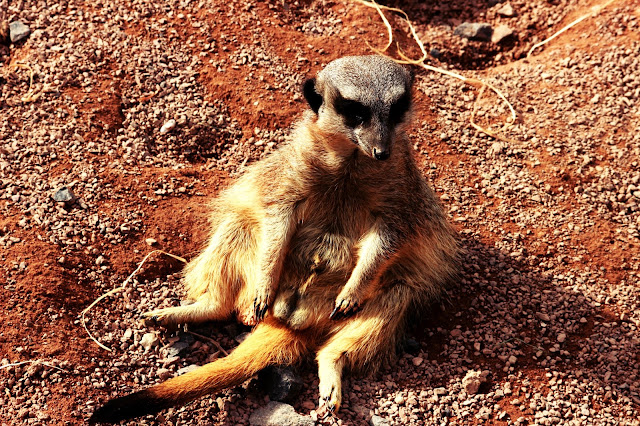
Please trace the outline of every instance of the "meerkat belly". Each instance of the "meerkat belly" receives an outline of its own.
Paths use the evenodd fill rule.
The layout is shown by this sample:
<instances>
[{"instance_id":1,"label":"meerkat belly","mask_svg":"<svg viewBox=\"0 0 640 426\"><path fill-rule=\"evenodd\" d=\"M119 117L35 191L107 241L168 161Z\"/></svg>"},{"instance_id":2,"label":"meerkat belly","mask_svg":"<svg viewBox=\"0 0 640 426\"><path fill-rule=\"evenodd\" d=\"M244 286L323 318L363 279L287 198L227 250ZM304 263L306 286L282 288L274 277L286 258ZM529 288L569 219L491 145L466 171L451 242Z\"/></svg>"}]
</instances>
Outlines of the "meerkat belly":
<instances>
[{"instance_id":1,"label":"meerkat belly","mask_svg":"<svg viewBox=\"0 0 640 426\"><path fill-rule=\"evenodd\" d=\"M336 233L328 232L315 228L304 228L294 236L286 262L297 274L303 277L313 273L317 275L338 274L347 274L353 267L353 250L355 241L353 237Z\"/></svg>"},{"instance_id":2,"label":"meerkat belly","mask_svg":"<svg viewBox=\"0 0 640 426\"><path fill-rule=\"evenodd\" d=\"M300 227L293 237L285 260L273 311L275 316L289 324L293 329L304 329L326 319L332 308L332 302L348 279L355 265L355 247L358 237L335 232L324 227L308 225Z\"/></svg>"},{"instance_id":3,"label":"meerkat belly","mask_svg":"<svg viewBox=\"0 0 640 426\"><path fill-rule=\"evenodd\" d=\"M347 189L341 188L332 194L324 194L318 189L314 198L306 201L300 208L298 225L290 243L283 270L292 272L291 279L295 280L291 285L295 287L301 286L296 280L306 280L310 274L314 273L316 277L341 277L347 280L355 264L356 245L372 221L365 201L354 197L346 197ZM343 281L335 285L344 285Z\"/></svg>"}]
</instances>

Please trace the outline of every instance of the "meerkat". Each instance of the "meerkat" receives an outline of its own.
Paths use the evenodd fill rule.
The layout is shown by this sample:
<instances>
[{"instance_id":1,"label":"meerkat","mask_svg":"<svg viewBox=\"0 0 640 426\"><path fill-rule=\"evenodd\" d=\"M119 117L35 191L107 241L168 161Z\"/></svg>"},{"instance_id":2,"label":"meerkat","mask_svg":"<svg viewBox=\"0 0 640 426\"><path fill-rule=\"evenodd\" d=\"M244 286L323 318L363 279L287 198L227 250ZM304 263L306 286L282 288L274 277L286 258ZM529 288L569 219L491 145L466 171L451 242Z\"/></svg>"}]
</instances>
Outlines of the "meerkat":
<instances>
[{"instance_id":1,"label":"meerkat","mask_svg":"<svg viewBox=\"0 0 640 426\"><path fill-rule=\"evenodd\" d=\"M252 166L214 201L211 218L211 233L205 249L185 267L184 285L194 304L151 311L142 315L163 325L230 319L235 314L243 324L257 324L253 332L228 356L163 383L108 402L93 414L91 422L113 422L156 412L242 383L268 365L293 363L315 354L318 366L320 407L328 412L336 411L341 404L343 370L373 372L382 362L393 358L408 312L436 298L446 283L456 275L458 250L455 232L447 221L439 201L416 166L406 132L411 112L412 75L403 67L380 55L338 58L304 84L303 91L310 108L294 129L292 141Z\"/></svg>"}]
</instances>

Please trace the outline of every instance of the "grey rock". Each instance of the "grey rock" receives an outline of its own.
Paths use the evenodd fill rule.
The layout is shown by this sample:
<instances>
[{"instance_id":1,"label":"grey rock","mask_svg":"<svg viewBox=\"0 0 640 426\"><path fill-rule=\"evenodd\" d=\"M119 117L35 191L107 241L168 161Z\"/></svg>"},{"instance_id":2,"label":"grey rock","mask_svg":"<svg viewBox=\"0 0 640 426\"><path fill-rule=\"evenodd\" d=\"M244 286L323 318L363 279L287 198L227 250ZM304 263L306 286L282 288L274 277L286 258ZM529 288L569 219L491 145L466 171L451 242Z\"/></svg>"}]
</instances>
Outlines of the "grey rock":
<instances>
[{"instance_id":1,"label":"grey rock","mask_svg":"<svg viewBox=\"0 0 640 426\"><path fill-rule=\"evenodd\" d=\"M513 36L514 32L513 31L509 26L505 25L499 25L493 32L493 33L491 37L491 41L494 43L499 43L503 41L512 36Z\"/></svg>"},{"instance_id":2,"label":"grey rock","mask_svg":"<svg viewBox=\"0 0 640 426\"><path fill-rule=\"evenodd\" d=\"M16 43L24 39L29 36L31 31L28 26L20 21L14 21L9 24L9 30L10 38L12 43Z\"/></svg>"},{"instance_id":3,"label":"grey rock","mask_svg":"<svg viewBox=\"0 0 640 426\"><path fill-rule=\"evenodd\" d=\"M262 389L267 392L271 400L283 402L295 399L299 394L303 386L303 381L292 367L282 367L274 366L263 369L258 376L259 383Z\"/></svg>"},{"instance_id":4,"label":"grey rock","mask_svg":"<svg viewBox=\"0 0 640 426\"><path fill-rule=\"evenodd\" d=\"M454 29L454 34L467 39L481 41L490 41L492 36L492 29L491 25L484 23L474 23L464 22Z\"/></svg>"},{"instance_id":5,"label":"grey rock","mask_svg":"<svg viewBox=\"0 0 640 426\"><path fill-rule=\"evenodd\" d=\"M183 351L189 347L189 344L185 342L179 341L167 348L167 357L172 357L177 356Z\"/></svg>"},{"instance_id":6,"label":"grey rock","mask_svg":"<svg viewBox=\"0 0 640 426\"><path fill-rule=\"evenodd\" d=\"M442 53L439 49L435 48L431 48L429 52L429 53L432 57L436 58L436 59L441 57Z\"/></svg>"},{"instance_id":7,"label":"grey rock","mask_svg":"<svg viewBox=\"0 0 640 426\"><path fill-rule=\"evenodd\" d=\"M389 421L379 416L375 415L370 419L370 422L371 426L388 426L390 425Z\"/></svg>"},{"instance_id":8,"label":"grey rock","mask_svg":"<svg viewBox=\"0 0 640 426\"><path fill-rule=\"evenodd\" d=\"M249 420L250 425L255 426L312 426L316 423L310 417L301 415L295 412L295 409L290 405L273 401L263 407L257 410L252 413Z\"/></svg>"},{"instance_id":9,"label":"grey rock","mask_svg":"<svg viewBox=\"0 0 640 426\"><path fill-rule=\"evenodd\" d=\"M181 333L179 336L179 341L185 343L189 345L193 344L195 340L194 336L188 333Z\"/></svg>"},{"instance_id":10,"label":"grey rock","mask_svg":"<svg viewBox=\"0 0 640 426\"><path fill-rule=\"evenodd\" d=\"M76 197L71 190L66 187L62 187L53 195L53 199L58 202L63 202L69 204L73 203L74 200L75 202Z\"/></svg>"}]
</instances>

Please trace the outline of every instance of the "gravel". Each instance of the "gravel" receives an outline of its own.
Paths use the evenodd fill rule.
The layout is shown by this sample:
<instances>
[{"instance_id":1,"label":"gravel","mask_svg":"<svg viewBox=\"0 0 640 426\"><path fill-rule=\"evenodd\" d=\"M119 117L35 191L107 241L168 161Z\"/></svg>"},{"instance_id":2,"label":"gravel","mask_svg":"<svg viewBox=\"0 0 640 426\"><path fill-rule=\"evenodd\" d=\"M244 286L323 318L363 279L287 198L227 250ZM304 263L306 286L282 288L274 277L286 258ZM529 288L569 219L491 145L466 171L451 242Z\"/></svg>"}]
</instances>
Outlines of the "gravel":
<instances>
[{"instance_id":1,"label":"gravel","mask_svg":"<svg viewBox=\"0 0 640 426\"><path fill-rule=\"evenodd\" d=\"M153 330L138 321L141 311L180 304L185 297L179 286L181 263L155 254L122 291L98 303L86 316L91 333L114 352L103 351L88 338L77 316L99 296L120 285L149 251L160 248L191 259L205 239L207 200L247 165L276 149L303 108L299 88L305 77L339 55L368 52L363 40L378 47L385 32L374 10L340 2L182 2L105 1L95 6L73 0L63 6L35 0L0 3L0 22L22 22L32 31L26 39L0 48L0 296L4 302L0 333L0 421L36 424L81 424L105 399L157 383L223 356L217 345L230 352L245 329L235 326L229 335L219 323L171 331ZM460 234L464 253L460 280L414 322L396 363L371 377L345 376L343 406L335 418L318 421L327 424L640 424L640 292L638 288L640 233L640 45L637 38L640 16L632 0L618 1L522 60L530 47L590 10L576 0L514 1L490 5L410 3L405 7L435 64L486 80L504 92L518 112L518 120L497 141L468 126L477 92L456 80L416 70L417 111L412 133L418 163L440 196ZM277 407L255 380L130 424L247 424L259 409ZM303 388L286 411L313 423L318 400L316 367L311 362L300 367ZM495 30L506 24L514 34L497 44L459 38L452 30L464 22L484 22ZM477 106L476 119L484 126L498 130L509 111L487 92ZM22 101L29 89L30 69L8 65L22 62L33 71L35 102ZM8 365L37 359L45 363Z\"/></svg>"}]
</instances>

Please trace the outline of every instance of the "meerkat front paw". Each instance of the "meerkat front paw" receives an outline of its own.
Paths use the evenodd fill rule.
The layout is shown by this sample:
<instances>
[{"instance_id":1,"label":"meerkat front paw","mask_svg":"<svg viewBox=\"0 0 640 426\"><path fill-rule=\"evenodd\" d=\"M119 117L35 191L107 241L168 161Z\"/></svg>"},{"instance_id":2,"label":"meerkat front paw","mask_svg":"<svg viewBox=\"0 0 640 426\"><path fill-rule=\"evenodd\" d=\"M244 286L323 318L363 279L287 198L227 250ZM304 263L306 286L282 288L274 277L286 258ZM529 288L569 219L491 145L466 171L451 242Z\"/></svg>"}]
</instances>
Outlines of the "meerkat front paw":
<instances>
[{"instance_id":1,"label":"meerkat front paw","mask_svg":"<svg viewBox=\"0 0 640 426\"><path fill-rule=\"evenodd\" d=\"M256 324L263 320L265 316L269 306L270 300L270 293L269 289L259 289L256 293L253 304L253 309L252 316L251 320Z\"/></svg>"},{"instance_id":2,"label":"meerkat front paw","mask_svg":"<svg viewBox=\"0 0 640 426\"><path fill-rule=\"evenodd\" d=\"M360 298L353 295L344 295L340 294L336 300L334 309L330 315L330 319L337 320L343 319L348 317L358 312L362 305Z\"/></svg>"}]
</instances>

